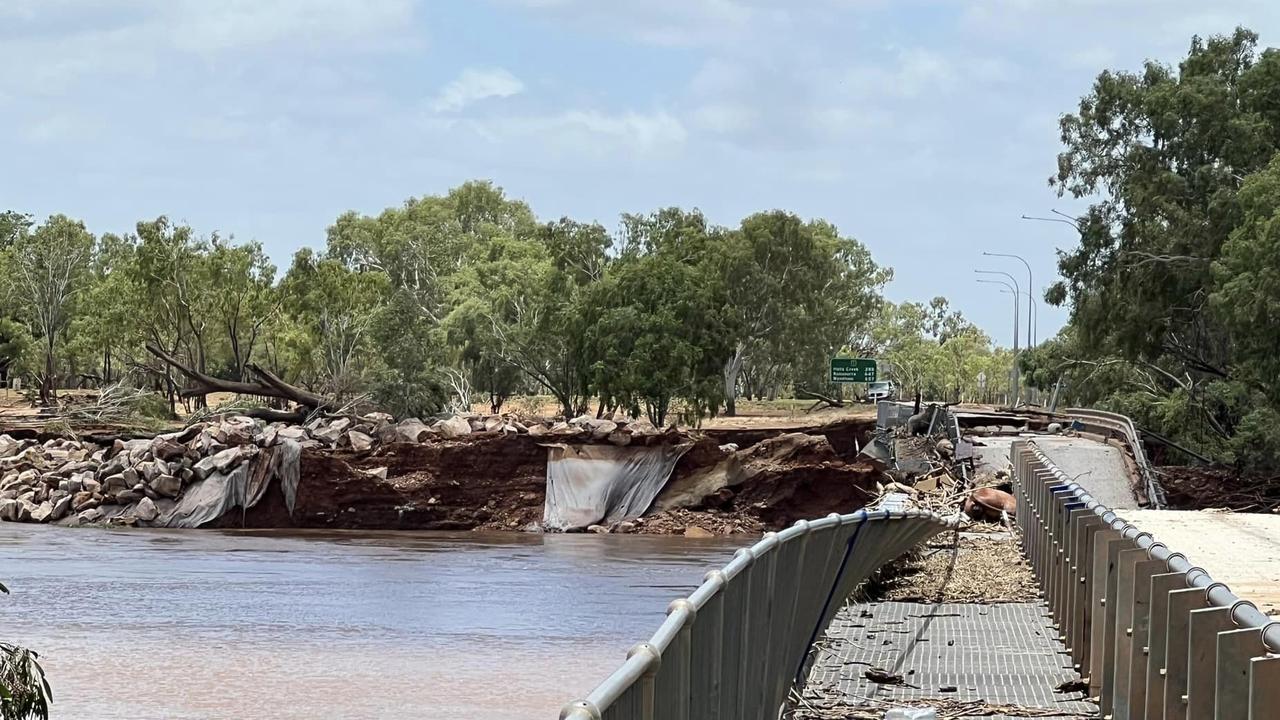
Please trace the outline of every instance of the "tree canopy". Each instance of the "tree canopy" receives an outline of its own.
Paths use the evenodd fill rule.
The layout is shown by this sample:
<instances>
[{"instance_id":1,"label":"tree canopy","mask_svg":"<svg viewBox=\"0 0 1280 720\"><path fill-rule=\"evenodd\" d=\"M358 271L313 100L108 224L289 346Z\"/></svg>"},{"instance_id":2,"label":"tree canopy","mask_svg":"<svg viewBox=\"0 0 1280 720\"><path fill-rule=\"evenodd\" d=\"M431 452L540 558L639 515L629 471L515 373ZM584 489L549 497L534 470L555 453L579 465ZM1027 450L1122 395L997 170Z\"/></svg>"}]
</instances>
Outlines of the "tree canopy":
<instances>
[{"instance_id":1,"label":"tree canopy","mask_svg":"<svg viewBox=\"0 0 1280 720\"><path fill-rule=\"evenodd\" d=\"M1071 323L1061 336L1024 357L1024 367L1042 388L1065 378L1072 394L1130 413L1153 429L1243 466L1280 456L1280 433L1273 422L1280 397L1280 377L1277 373L1276 278L1280 278L1280 258L1275 219L1280 196L1280 50L1258 48L1258 35L1242 28L1229 35L1192 39L1187 56L1175 67L1149 60L1139 72L1103 71L1075 112L1061 117L1063 150L1050 183L1062 193L1092 201L1076 222L1079 246L1059 254L1062 279L1045 294L1049 302L1071 306Z\"/></svg>"},{"instance_id":2,"label":"tree canopy","mask_svg":"<svg viewBox=\"0 0 1280 720\"><path fill-rule=\"evenodd\" d=\"M0 262L5 263L5 311L0 314L0 373L30 375L51 392L58 387L128 382L165 393L171 408L195 394L167 359L236 388L260 372L341 403L366 401L402 416L466 409L482 397L496 413L513 394L549 394L565 416L619 410L662 424L733 411L736 397L771 398L790 393L828 392L828 359L842 353L881 351L893 356L903 384L943 395L976 397L977 356L1008 365L1009 359L939 297L930 306L885 304L880 294L893 272L876 264L864 246L828 222L780 210L751 214L735 226L717 226L697 210L672 207L621 216L619 231L568 218L545 221L493 183L472 180L442 195L416 197L376 214L342 213L328 229L323 247L300 249L281 274L259 243L199 230L163 217L138 222L131 232L93 236L81 223L59 214L39 223L16 211L0 214Z\"/></svg>"}]
</instances>

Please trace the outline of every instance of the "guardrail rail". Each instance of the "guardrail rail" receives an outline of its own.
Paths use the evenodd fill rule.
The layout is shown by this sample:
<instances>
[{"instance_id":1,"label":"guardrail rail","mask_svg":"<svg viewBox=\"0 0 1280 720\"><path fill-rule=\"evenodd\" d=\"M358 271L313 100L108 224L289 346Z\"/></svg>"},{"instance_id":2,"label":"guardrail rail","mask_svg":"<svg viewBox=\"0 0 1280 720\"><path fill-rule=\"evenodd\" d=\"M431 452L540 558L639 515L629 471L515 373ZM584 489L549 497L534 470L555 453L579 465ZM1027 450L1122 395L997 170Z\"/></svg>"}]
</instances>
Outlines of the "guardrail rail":
<instances>
[{"instance_id":1,"label":"guardrail rail","mask_svg":"<svg viewBox=\"0 0 1280 720\"><path fill-rule=\"evenodd\" d=\"M933 535L956 526L957 520L922 511L867 510L800 522L739 551L724 568L710 571L694 593L669 605L667 618L652 637L630 649L625 662L585 698L563 707L561 720L684 720L725 719L777 720L792 688L802 684L813 660L812 648L849 595L877 569Z\"/></svg>"},{"instance_id":2,"label":"guardrail rail","mask_svg":"<svg viewBox=\"0 0 1280 720\"><path fill-rule=\"evenodd\" d=\"M1078 419L1087 426L1106 431L1098 434L1108 435L1112 432L1119 433L1130 448L1150 506L1155 509L1162 509L1167 505L1164 491L1145 453L1141 435L1130 417L1120 414L1106 411L1083 408L1066 408L1061 414Z\"/></svg>"},{"instance_id":3,"label":"guardrail rail","mask_svg":"<svg viewBox=\"0 0 1280 720\"><path fill-rule=\"evenodd\" d=\"M1121 720L1203 720L1207 719L1272 720L1280 717L1280 656L1280 625L1204 571L1093 499L1083 487L1062 473L1032 441L1018 440L1011 449L1018 506L1017 520L1025 548L1056 626L1082 676L1088 676L1090 695L1101 698L1101 716Z\"/></svg>"}]
</instances>

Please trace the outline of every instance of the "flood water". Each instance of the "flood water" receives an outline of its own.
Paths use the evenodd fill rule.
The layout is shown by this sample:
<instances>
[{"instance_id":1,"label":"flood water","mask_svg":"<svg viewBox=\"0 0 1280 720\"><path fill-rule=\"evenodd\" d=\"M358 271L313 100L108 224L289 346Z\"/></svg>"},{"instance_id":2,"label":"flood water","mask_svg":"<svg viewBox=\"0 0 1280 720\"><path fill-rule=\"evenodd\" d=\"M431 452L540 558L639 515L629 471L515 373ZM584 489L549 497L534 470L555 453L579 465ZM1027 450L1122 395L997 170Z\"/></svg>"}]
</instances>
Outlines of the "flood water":
<instances>
[{"instance_id":1,"label":"flood water","mask_svg":"<svg viewBox=\"0 0 1280 720\"><path fill-rule=\"evenodd\" d=\"M648 637L663 619L668 601L693 589L708 568L725 563L748 539L690 540L670 537L445 533L182 531L72 529L0 523L0 579L13 593L0 598L0 639L39 651L54 690L54 718L236 718L555 718L562 704L590 690L622 661L629 646Z\"/></svg>"}]
</instances>

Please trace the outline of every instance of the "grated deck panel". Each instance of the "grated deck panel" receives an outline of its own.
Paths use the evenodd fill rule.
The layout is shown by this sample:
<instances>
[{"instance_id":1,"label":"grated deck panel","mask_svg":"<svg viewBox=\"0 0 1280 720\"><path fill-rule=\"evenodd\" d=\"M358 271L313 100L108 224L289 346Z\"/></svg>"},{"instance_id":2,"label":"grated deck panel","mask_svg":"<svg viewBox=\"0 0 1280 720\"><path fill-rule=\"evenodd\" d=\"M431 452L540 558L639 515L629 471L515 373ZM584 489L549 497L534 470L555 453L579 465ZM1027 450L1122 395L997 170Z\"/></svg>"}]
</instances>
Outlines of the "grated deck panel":
<instances>
[{"instance_id":1,"label":"grated deck panel","mask_svg":"<svg viewBox=\"0 0 1280 720\"><path fill-rule=\"evenodd\" d=\"M927 604L880 602L847 606L837 616L821 644L825 647L813 668L804 696L816 708L857 707L893 708L892 701L928 698L947 698L963 701L980 699L993 704L1010 704L1056 709L1066 716L1096 717L1097 706L1084 700L1080 692L1065 694L1054 692L1059 683L1078 678L1062 645L1051 636L1043 606L1034 603L982 604ZM891 670L918 688L879 684L864 678L864 671L873 667ZM955 686L955 692L942 692L943 686Z\"/></svg>"}]
</instances>

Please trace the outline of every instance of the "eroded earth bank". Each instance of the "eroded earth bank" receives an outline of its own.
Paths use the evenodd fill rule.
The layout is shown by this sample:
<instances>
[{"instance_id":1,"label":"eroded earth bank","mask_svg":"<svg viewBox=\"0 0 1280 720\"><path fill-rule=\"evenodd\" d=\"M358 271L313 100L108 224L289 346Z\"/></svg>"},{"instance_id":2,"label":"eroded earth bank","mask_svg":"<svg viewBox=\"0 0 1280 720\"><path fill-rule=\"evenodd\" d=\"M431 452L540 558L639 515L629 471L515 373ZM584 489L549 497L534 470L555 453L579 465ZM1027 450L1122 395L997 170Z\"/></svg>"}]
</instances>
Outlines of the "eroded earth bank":
<instances>
[{"instance_id":1,"label":"eroded earth bank","mask_svg":"<svg viewBox=\"0 0 1280 720\"><path fill-rule=\"evenodd\" d=\"M878 471L856 454L873 428L870 419L842 419L803 429L710 429L703 431L658 430L643 420L580 418L567 422L521 422L508 416L453 417L428 424L376 414L286 425L237 416L223 417L153 438L53 437L34 432L0 436L0 520L70 524L110 523L137 526L468 530L475 529L543 531L548 485L548 456L557 446L572 454L594 447L623 464L655 447L678 460L640 516L595 521L561 529L698 535L748 533L783 527L797 519L859 509L875 496Z\"/></svg>"}]
</instances>

